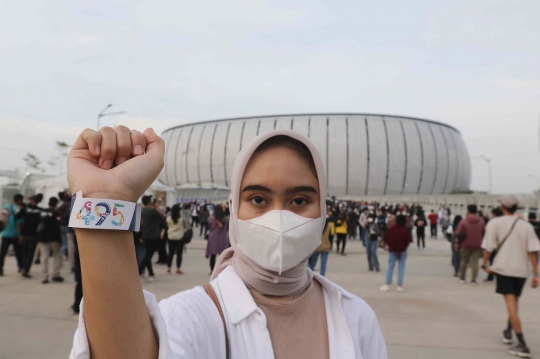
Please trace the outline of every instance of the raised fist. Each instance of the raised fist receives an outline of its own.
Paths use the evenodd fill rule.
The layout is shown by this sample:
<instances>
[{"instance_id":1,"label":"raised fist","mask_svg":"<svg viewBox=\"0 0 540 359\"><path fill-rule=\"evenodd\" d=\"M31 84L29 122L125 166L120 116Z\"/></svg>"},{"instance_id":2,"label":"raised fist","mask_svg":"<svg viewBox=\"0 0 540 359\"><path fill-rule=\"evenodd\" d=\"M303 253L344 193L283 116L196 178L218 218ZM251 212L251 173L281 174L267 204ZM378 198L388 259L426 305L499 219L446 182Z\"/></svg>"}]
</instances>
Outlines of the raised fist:
<instances>
[{"instance_id":1,"label":"raised fist","mask_svg":"<svg viewBox=\"0 0 540 359\"><path fill-rule=\"evenodd\" d=\"M67 167L68 182L72 193L82 191L84 198L104 198L136 202L157 177L163 167L164 157L164 142L151 128L147 129L142 133L123 126L114 127L103 127L98 132L87 128L80 134L68 156Z\"/></svg>"}]
</instances>

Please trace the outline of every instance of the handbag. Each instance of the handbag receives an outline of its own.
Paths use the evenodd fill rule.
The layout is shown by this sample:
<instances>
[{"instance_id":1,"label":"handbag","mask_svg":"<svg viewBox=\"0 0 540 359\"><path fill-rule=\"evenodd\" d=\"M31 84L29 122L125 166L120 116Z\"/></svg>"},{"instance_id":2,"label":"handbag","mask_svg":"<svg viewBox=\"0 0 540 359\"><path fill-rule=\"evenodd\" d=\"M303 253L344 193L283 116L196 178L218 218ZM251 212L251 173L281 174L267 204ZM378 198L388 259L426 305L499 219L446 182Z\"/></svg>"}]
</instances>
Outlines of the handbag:
<instances>
[{"instance_id":1,"label":"handbag","mask_svg":"<svg viewBox=\"0 0 540 359\"><path fill-rule=\"evenodd\" d=\"M505 237L497 247L492 253L491 257L492 259L490 260L494 261L495 258L498 253L505 242L509 237L511 233L512 233L515 226L520 219L521 218L517 218L514 222L508 233Z\"/></svg>"},{"instance_id":2,"label":"handbag","mask_svg":"<svg viewBox=\"0 0 540 359\"><path fill-rule=\"evenodd\" d=\"M212 287L208 282L204 287L207 293L217 308L219 313L221 317L224 330L225 337L226 351L226 359L230 359L230 347L227 328L224 314L220 304L214 291Z\"/></svg>"},{"instance_id":3,"label":"handbag","mask_svg":"<svg viewBox=\"0 0 540 359\"><path fill-rule=\"evenodd\" d=\"M186 229L182 238L182 242L185 244L189 244L191 241L193 237L193 229L192 229L190 224L183 219L184 227L189 229Z\"/></svg>"}]
</instances>

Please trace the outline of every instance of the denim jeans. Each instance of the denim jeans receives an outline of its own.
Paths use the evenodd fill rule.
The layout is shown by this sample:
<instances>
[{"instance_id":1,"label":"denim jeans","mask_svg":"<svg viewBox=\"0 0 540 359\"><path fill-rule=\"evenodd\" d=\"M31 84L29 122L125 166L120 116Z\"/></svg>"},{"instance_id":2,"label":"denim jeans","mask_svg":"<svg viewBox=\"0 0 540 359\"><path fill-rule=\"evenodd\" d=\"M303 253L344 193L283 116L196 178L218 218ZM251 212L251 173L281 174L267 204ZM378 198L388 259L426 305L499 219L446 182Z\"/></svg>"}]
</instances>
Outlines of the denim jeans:
<instances>
[{"instance_id":1,"label":"denim jeans","mask_svg":"<svg viewBox=\"0 0 540 359\"><path fill-rule=\"evenodd\" d=\"M314 270L318 260L319 254L321 255L321 263L320 274L325 277L326 270L326 266L329 253L330 252L314 252L310 258L308 263L311 270Z\"/></svg>"},{"instance_id":2,"label":"denim jeans","mask_svg":"<svg viewBox=\"0 0 540 359\"><path fill-rule=\"evenodd\" d=\"M360 238L365 248L366 244L366 229L364 227L360 226Z\"/></svg>"},{"instance_id":3,"label":"denim jeans","mask_svg":"<svg viewBox=\"0 0 540 359\"><path fill-rule=\"evenodd\" d=\"M403 287L405 265L407 257L407 251L404 252L400 254L402 258L398 259L398 254L394 252L389 252L389 264L387 272L386 282L387 286L392 284L392 279L395 265L398 260L398 285Z\"/></svg>"},{"instance_id":4,"label":"denim jeans","mask_svg":"<svg viewBox=\"0 0 540 359\"><path fill-rule=\"evenodd\" d=\"M377 253L378 244L378 240L369 238L368 237L366 245L368 261L369 269L380 269Z\"/></svg>"}]
</instances>

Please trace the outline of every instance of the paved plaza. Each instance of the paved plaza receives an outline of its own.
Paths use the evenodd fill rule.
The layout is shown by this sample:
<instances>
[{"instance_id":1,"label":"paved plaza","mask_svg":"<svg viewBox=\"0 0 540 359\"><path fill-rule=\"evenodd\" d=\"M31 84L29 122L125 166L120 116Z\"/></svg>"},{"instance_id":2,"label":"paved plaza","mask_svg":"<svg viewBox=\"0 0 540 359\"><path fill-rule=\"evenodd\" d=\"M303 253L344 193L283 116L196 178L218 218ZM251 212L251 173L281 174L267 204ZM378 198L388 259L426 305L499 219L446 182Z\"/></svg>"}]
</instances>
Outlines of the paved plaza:
<instances>
[{"instance_id":1,"label":"paved plaza","mask_svg":"<svg viewBox=\"0 0 540 359\"><path fill-rule=\"evenodd\" d=\"M450 246L446 240L427 240L427 249L419 252L414 245L410 247L405 279L405 293L397 293L394 286L392 292L384 293L379 290L384 281L388 257L384 251L379 251L382 273L368 272L365 250L359 241L347 241L347 256L343 257L333 253L329 256L327 277L367 301L377 313L388 348L390 358L409 359L433 358L488 359L511 358L499 338L507 320L503 299L494 293L494 284L482 283L478 286L462 285L453 277L450 262ZM73 300L74 282L65 265L63 273L66 283L42 285L38 266L32 268L34 278L24 281L17 275L14 257L8 257L6 261L5 276L0 278L0 359L50 359L67 358L77 324L69 308ZM184 257L183 276L165 274L166 266L155 266L157 278L155 282L143 284L144 289L151 291L160 299L208 281L209 267L204 255L205 240L194 239ZM525 336L534 355L540 356L540 290L532 290L528 281L520 306ZM482 271L480 280L486 276Z\"/></svg>"}]
</instances>

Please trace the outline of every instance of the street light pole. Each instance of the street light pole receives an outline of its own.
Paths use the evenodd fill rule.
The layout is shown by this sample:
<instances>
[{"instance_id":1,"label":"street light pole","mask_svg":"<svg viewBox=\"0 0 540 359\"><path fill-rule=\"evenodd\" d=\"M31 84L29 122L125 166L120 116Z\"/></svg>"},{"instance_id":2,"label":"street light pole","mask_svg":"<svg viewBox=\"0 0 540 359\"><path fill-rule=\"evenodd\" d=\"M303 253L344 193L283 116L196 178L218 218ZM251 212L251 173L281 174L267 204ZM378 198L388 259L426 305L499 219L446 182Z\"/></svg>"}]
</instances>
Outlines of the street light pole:
<instances>
[{"instance_id":1,"label":"street light pole","mask_svg":"<svg viewBox=\"0 0 540 359\"><path fill-rule=\"evenodd\" d=\"M483 155L480 155L480 159L481 158L488 163L489 179L489 192L492 193L492 163L490 159Z\"/></svg>"},{"instance_id":2,"label":"street light pole","mask_svg":"<svg viewBox=\"0 0 540 359\"><path fill-rule=\"evenodd\" d=\"M124 111L109 113L105 113L105 111L112 107L112 104L109 104L98 114L97 119L97 129L99 132L100 125L100 121L101 117L103 117L113 115L123 114L126 112Z\"/></svg>"}]
</instances>

